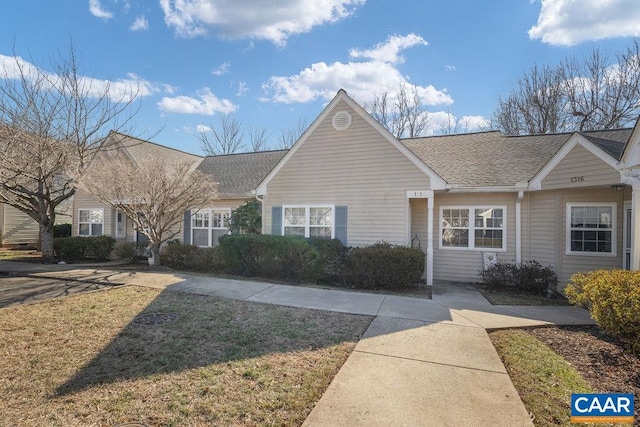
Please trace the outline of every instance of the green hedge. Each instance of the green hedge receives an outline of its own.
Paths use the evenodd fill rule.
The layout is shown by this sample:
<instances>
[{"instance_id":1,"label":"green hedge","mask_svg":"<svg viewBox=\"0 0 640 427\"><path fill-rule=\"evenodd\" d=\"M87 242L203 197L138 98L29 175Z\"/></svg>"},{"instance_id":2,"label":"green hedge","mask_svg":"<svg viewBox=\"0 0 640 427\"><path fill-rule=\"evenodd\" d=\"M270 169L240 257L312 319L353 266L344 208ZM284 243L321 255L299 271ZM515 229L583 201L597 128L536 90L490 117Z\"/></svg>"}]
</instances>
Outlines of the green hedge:
<instances>
[{"instance_id":1,"label":"green hedge","mask_svg":"<svg viewBox=\"0 0 640 427\"><path fill-rule=\"evenodd\" d=\"M379 243L368 247L359 247L352 249L347 261L347 280L357 288L371 289L390 288L399 288L417 285L424 272L425 264L425 254L419 249L400 246L395 246L385 243Z\"/></svg>"},{"instance_id":2,"label":"green hedge","mask_svg":"<svg viewBox=\"0 0 640 427\"><path fill-rule=\"evenodd\" d=\"M318 249L307 240L297 237L248 234L240 234L236 235L225 235L220 238L220 245L227 272L244 276L310 281L317 281L322 275L322 267L320 263L320 255Z\"/></svg>"},{"instance_id":3,"label":"green hedge","mask_svg":"<svg viewBox=\"0 0 640 427\"><path fill-rule=\"evenodd\" d=\"M120 259L126 260L132 263L138 263L148 258L147 247L147 243L133 242L126 242L124 243L120 243L116 245L114 252L117 258Z\"/></svg>"},{"instance_id":4,"label":"green hedge","mask_svg":"<svg viewBox=\"0 0 640 427\"><path fill-rule=\"evenodd\" d=\"M202 248L192 245L186 245L178 243L171 243L162 248L160 256L162 265L181 270L207 272L221 272L224 268L224 262L221 253L220 247Z\"/></svg>"},{"instance_id":5,"label":"green hedge","mask_svg":"<svg viewBox=\"0 0 640 427\"><path fill-rule=\"evenodd\" d=\"M581 305L590 310L592 316L600 328L609 334L624 340L630 344L634 351L640 351L640 272L623 270L599 270L587 273L578 273L573 275L569 284L565 289L566 295L571 303Z\"/></svg>"},{"instance_id":6,"label":"green hedge","mask_svg":"<svg viewBox=\"0 0 640 427\"><path fill-rule=\"evenodd\" d=\"M108 236L92 236L88 237L80 236L73 237L62 237L54 239L54 250L58 258L65 261L74 261L88 259L93 259L104 260L109 259L110 255L113 250L116 240Z\"/></svg>"}]
</instances>

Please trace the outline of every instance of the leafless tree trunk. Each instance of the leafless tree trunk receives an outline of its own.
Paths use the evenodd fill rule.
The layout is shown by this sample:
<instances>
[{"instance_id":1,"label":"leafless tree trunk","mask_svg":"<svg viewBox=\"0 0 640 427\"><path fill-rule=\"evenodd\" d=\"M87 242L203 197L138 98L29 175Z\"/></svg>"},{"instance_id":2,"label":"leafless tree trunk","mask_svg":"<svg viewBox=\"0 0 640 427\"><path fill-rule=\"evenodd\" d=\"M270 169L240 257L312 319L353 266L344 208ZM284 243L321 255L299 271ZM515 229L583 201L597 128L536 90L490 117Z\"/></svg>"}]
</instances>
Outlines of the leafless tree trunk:
<instances>
[{"instance_id":1,"label":"leafless tree trunk","mask_svg":"<svg viewBox=\"0 0 640 427\"><path fill-rule=\"evenodd\" d=\"M237 152L245 147L243 142L244 136L241 123L236 117L227 114L220 117L217 127L212 122L209 126L211 129L211 136L205 131L201 132L198 138L201 142L202 150L208 155L221 155L232 154Z\"/></svg>"},{"instance_id":2,"label":"leafless tree trunk","mask_svg":"<svg viewBox=\"0 0 640 427\"><path fill-rule=\"evenodd\" d=\"M162 244L180 235L185 212L206 207L217 198L217 189L215 184L204 174L194 169L193 162L176 163L161 159L151 158L135 164L120 153L109 159L95 163L81 181L81 187L91 194L99 201L123 212L132 222L134 228L148 238L155 265L160 265L160 249Z\"/></svg>"},{"instance_id":3,"label":"leafless tree trunk","mask_svg":"<svg viewBox=\"0 0 640 427\"><path fill-rule=\"evenodd\" d=\"M53 229L57 207L72 197L75 191L75 180L85 169L102 147L104 137L110 129L119 130L129 125L139 106L134 105L139 89L135 87L123 92L114 90L108 82L88 78L80 74L75 50L72 45L65 55L61 55L51 63L51 71L47 71L14 55L14 62L0 71L0 201L16 207L39 223L41 238L41 248L44 260L53 258Z\"/></svg>"},{"instance_id":4,"label":"leafless tree trunk","mask_svg":"<svg viewBox=\"0 0 640 427\"><path fill-rule=\"evenodd\" d=\"M287 149L291 148L307 129L307 124L306 120L302 118L298 118L297 127L292 129L285 130L281 130L281 134L279 138L279 145L281 149Z\"/></svg>"},{"instance_id":5,"label":"leafless tree trunk","mask_svg":"<svg viewBox=\"0 0 640 427\"><path fill-rule=\"evenodd\" d=\"M267 148L267 141L268 137L266 128L250 127L248 131L248 134L252 151L255 152L265 151Z\"/></svg>"},{"instance_id":6,"label":"leafless tree trunk","mask_svg":"<svg viewBox=\"0 0 640 427\"><path fill-rule=\"evenodd\" d=\"M409 138L425 136L430 120L430 114L421 100L416 86L407 87L407 84L401 84L396 95L387 90L374 95L374 99L372 103L364 106L375 120L397 138L409 137Z\"/></svg>"},{"instance_id":7,"label":"leafless tree trunk","mask_svg":"<svg viewBox=\"0 0 640 427\"><path fill-rule=\"evenodd\" d=\"M615 55L615 61L611 61L597 49L584 59L571 58L554 67L550 66L541 67L535 66L520 78L517 87L506 97L498 99L498 106L494 113L494 120L506 134L526 134L562 132L580 130L605 129L623 127L633 123L640 113L640 42L636 39L626 51Z\"/></svg>"}]
</instances>

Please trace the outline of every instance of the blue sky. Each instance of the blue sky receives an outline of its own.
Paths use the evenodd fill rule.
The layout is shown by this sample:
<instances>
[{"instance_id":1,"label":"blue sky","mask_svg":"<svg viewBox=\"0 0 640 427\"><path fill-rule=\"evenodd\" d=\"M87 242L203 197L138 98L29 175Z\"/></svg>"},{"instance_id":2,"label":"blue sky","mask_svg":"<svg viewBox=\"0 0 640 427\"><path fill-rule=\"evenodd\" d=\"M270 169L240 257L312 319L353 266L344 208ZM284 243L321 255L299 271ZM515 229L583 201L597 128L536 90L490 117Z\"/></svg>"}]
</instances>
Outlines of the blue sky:
<instances>
[{"instance_id":1,"label":"blue sky","mask_svg":"<svg viewBox=\"0 0 640 427\"><path fill-rule=\"evenodd\" d=\"M498 96L507 94L519 77L534 64L554 64L571 55L584 56L597 46L608 52L627 48L633 36L640 35L640 3L636 0L547 0L543 1L515 0L476 1L388 0L106 0L62 1L22 0L5 5L0 16L0 66L11 63L13 53L46 69L50 57L66 50L71 39L77 49L82 73L91 78L140 87L141 109L136 118L138 136L154 135L154 142L200 154L198 130L217 122L222 114L231 114L242 122L243 128L265 128L269 137L270 148L278 148L281 131L296 128L300 119L310 124L341 87L362 104L371 100L374 93L396 90L402 81L416 86L433 117L431 131L435 133L448 113L470 130L492 116Z\"/></svg>"}]
</instances>

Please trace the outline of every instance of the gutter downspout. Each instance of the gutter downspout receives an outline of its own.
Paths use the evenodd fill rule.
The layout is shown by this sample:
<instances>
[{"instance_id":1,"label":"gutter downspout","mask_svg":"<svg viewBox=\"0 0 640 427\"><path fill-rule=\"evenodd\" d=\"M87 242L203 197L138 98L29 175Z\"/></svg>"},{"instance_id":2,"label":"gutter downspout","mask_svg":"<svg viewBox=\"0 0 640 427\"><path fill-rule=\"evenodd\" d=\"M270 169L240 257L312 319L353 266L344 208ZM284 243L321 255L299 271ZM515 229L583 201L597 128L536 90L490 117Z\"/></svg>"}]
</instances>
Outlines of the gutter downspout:
<instances>
[{"instance_id":1,"label":"gutter downspout","mask_svg":"<svg viewBox=\"0 0 640 427\"><path fill-rule=\"evenodd\" d=\"M264 198L260 198L262 197L256 193L254 196L256 200L260 202L261 203L261 207L262 219L266 218L265 217L265 207ZM266 222L262 221L261 228L261 232L262 234L266 234L265 231L265 223Z\"/></svg>"},{"instance_id":2,"label":"gutter downspout","mask_svg":"<svg viewBox=\"0 0 640 427\"><path fill-rule=\"evenodd\" d=\"M515 263L520 266L522 259L522 230L521 207L521 203L523 199L524 195L524 191L519 191L516 199L515 210L515 220L516 222L515 227L516 227L515 234Z\"/></svg>"}]
</instances>

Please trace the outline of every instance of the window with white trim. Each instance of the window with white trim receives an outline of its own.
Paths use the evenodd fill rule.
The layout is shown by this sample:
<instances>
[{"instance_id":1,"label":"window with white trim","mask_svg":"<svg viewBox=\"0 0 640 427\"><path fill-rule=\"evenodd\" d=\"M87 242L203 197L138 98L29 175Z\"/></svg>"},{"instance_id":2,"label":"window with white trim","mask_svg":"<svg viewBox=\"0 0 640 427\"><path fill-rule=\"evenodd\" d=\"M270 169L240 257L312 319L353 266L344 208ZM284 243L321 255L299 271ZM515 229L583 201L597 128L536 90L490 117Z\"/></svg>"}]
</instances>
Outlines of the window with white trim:
<instances>
[{"instance_id":1,"label":"window with white trim","mask_svg":"<svg viewBox=\"0 0 640 427\"><path fill-rule=\"evenodd\" d=\"M440 209L441 236L440 247L445 248L493 250L506 250L505 228L506 222L506 206L445 206Z\"/></svg>"},{"instance_id":2,"label":"window with white trim","mask_svg":"<svg viewBox=\"0 0 640 427\"><path fill-rule=\"evenodd\" d=\"M103 234L104 226L104 209L100 208L101 209L79 209L78 214L78 236L98 236Z\"/></svg>"},{"instance_id":3,"label":"window with white trim","mask_svg":"<svg viewBox=\"0 0 640 427\"><path fill-rule=\"evenodd\" d=\"M311 238L325 238L329 239L334 238L335 234L334 206L283 206L283 235L304 237Z\"/></svg>"},{"instance_id":4,"label":"window with white trim","mask_svg":"<svg viewBox=\"0 0 640 427\"><path fill-rule=\"evenodd\" d=\"M219 243L219 238L223 235L228 234L228 222L231 215L231 208L213 208L211 209L201 209L192 213L191 220L191 242L193 245L207 247L217 246Z\"/></svg>"},{"instance_id":5,"label":"window with white trim","mask_svg":"<svg viewBox=\"0 0 640 427\"><path fill-rule=\"evenodd\" d=\"M592 254L615 255L615 229L616 207L615 203L585 203L579 204L567 203L567 254Z\"/></svg>"}]
</instances>

